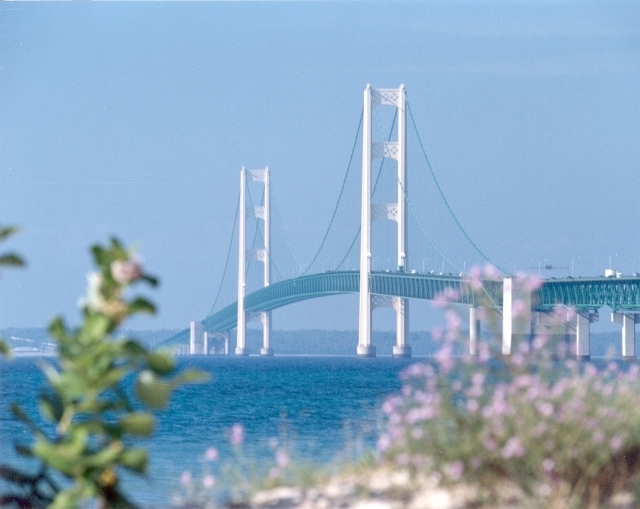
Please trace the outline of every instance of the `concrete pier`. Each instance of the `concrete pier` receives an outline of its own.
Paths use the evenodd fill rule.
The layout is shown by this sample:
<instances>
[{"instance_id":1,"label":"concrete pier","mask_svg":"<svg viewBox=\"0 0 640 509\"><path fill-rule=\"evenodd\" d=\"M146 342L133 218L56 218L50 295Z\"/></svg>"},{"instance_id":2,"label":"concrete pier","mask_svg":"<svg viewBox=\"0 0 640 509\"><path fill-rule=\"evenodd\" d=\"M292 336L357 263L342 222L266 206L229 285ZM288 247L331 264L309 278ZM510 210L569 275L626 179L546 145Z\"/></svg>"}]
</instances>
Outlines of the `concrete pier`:
<instances>
[{"instance_id":1,"label":"concrete pier","mask_svg":"<svg viewBox=\"0 0 640 509\"><path fill-rule=\"evenodd\" d=\"M477 343L480 338L481 328L481 323L477 316L478 307L472 305L469 311L469 319L470 323L469 328L469 335L470 339L469 350L470 355L477 355Z\"/></svg>"},{"instance_id":2,"label":"concrete pier","mask_svg":"<svg viewBox=\"0 0 640 509\"><path fill-rule=\"evenodd\" d=\"M587 311L578 311L576 314L576 358L579 360L590 360L590 324L599 320L599 316L597 311L593 312Z\"/></svg>"},{"instance_id":3,"label":"concrete pier","mask_svg":"<svg viewBox=\"0 0 640 509\"><path fill-rule=\"evenodd\" d=\"M635 342L635 324L640 323L640 313L636 312L613 312L611 315L611 321L622 325L621 337L622 355L623 360L636 361Z\"/></svg>"}]
</instances>

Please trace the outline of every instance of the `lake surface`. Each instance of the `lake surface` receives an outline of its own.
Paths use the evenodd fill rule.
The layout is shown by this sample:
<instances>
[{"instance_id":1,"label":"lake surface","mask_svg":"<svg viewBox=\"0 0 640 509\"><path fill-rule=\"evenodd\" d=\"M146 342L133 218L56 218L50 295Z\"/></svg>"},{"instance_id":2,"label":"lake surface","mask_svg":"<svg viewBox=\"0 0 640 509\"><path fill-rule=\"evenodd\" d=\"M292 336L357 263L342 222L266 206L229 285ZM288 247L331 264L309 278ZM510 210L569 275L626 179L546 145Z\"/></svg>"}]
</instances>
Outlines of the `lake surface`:
<instances>
[{"instance_id":1,"label":"lake surface","mask_svg":"<svg viewBox=\"0 0 640 509\"><path fill-rule=\"evenodd\" d=\"M169 408L159 414L159 424L154 437L145 442L152 453L149 480L128 481L126 485L132 498L143 505L166 505L172 494L179 490L179 478L184 471L191 470L196 477L201 470L205 449L215 447L220 451L221 463L233 456L229 441L230 427L241 422L245 428L244 455L259 460L271 460L273 453L267 444L275 437L287 443L295 459L325 464L336 459L353 459L365 448L373 448L380 418L379 407L386 396L400 389L399 371L417 360L388 358L362 359L351 357L300 357L246 358L201 356L180 358L180 366L200 369L211 374L211 381L182 388L175 393ZM29 443L29 432L9 414L9 402L17 402L32 415L37 411L37 398L44 381L35 359L21 358L0 364L0 452L4 462L15 464L12 442Z\"/></svg>"}]
</instances>

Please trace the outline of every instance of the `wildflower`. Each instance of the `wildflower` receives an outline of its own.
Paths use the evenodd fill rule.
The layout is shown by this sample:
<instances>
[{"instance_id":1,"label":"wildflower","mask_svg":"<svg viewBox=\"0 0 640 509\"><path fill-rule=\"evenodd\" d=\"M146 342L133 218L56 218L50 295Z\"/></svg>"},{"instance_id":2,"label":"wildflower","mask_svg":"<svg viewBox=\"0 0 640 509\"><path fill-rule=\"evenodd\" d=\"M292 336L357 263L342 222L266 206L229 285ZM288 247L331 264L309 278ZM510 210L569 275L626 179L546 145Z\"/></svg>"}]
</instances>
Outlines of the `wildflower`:
<instances>
[{"instance_id":1,"label":"wildflower","mask_svg":"<svg viewBox=\"0 0 640 509\"><path fill-rule=\"evenodd\" d=\"M452 349L452 345L445 345L436 353L435 358L439 365L441 369L444 373L448 373L452 369L454 365L454 361Z\"/></svg>"},{"instance_id":2,"label":"wildflower","mask_svg":"<svg viewBox=\"0 0 640 509\"><path fill-rule=\"evenodd\" d=\"M244 440L244 428L241 424L237 423L232 426L231 432L231 436L230 440L233 445L238 446L242 444Z\"/></svg>"},{"instance_id":3,"label":"wildflower","mask_svg":"<svg viewBox=\"0 0 640 509\"><path fill-rule=\"evenodd\" d=\"M191 484L192 480L192 476L190 471L187 470L182 473L180 477L180 481L183 486L187 486Z\"/></svg>"},{"instance_id":4,"label":"wildflower","mask_svg":"<svg viewBox=\"0 0 640 509\"><path fill-rule=\"evenodd\" d=\"M542 466L545 471L550 472L552 471L555 465L554 461L550 458L545 458L542 463Z\"/></svg>"},{"instance_id":5,"label":"wildflower","mask_svg":"<svg viewBox=\"0 0 640 509\"><path fill-rule=\"evenodd\" d=\"M496 267L490 264L487 264L484 269L484 272L485 276L491 278L495 278L500 277L500 274Z\"/></svg>"},{"instance_id":6,"label":"wildflower","mask_svg":"<svg viewBox=\"0 0 640 509\"><path fill-rule=\"evenodd\" d=\"M536 407L540 413L543 417L550 417L553 412L553 405L547 401L539 401L536 405Z\"/></svg>"},{"instance_id":7,"label":"wildflower","mask_svg":"<svg viewBox=\"0 0 640 509\"><path fill-rule=\"evenodd\" d=\"M542 278L536 277L538 276L528 276L524 281L524 285L527 290L533 291L537 290L541 287L543 282Z\"/></svg>"},{"instance_id":8,"label":"wildflower","mask_svg":"<svg viewBox=\"0 0 640 509\"><path fill-rule=\"evenodd\" d=\"M274 479L278 479L280 475L280 471L278 468L274 467L269 470L269 475L268 473L269 478Z\"/></svg>"},{"instance_id":9,"label":"wildflower","mask_svg":"<svg viewBox=\"0 0 640 509\"><path fill-rule=\"evenodd\" d=\"M619 436L615 436L610 440L609 444L611 448L613 451L617 451L622 447L623 443L623 439Z\"/></svg>"},{"instance_id":10,"label":"wildflower","mask_svg":"<svg viewBox=\"0 0 640 509\"><path fill-rule=\"evenodd\" d=\"M277 450L275 456L276 463L280 468L284 468L288 465L290 461L288 453L284 450L282 449Z\"/></svg>"},{"instance_id":11,"label":"wildflower","mask_svg":"<svg viewBox=\"0 0 640 509\"><path fill-rule=\"evenodd\" d=\"M384 452L389 449L390 445L391 445L391 441L388 435L384 435L380 436L377 442L377 447L378 451L383 452Z\"/></svg>"},{"instance_id":12,"label":"wildflower","mask_svg":"<svg viewBox=\"0 0 640 509\"><path fill-rule=\"evenodd\" d=\"M406 466L409 462L409 456L405 453L400 453L395 459L396 464L400 467Z\"/></svg>"},{"instance_id":13,"label":"wildflower","mask_svg":"<svg viewBox=\"0 0 640 509\"><path fill-rule=\"evenodd\" d=\"M524 447L520 441L517 437L510 437L501 451L503 458L507 459L513 457L520 457L524 456L525 452Z\"/></svg>"},{"instance_id":14,"label":"wildflower","mask_svg":"<svg viewBox=\"0 0 640 509\"><path fill-rule=\"evenodd\" d=\"M142 269L140 261L132 259L130 260L115 260L111 265L110 269L113 279L117 282L122 285L130 284L142 276Z\"/></svg>"},{"instance_id":15,"label":"wildflower","mask_svg":"<svg viewBox=\"0 0 640 509\"><path fill-rule=\"evenodd\" d=\"M204 487L204 488L208 489L212 488L215 484L216 480L214 476L209 474L208 474L206 475L205 475L202 482Z\"/></svg>"},{"instance_id":16,"label":"wildflower","mask_svg":"<svg viewBox=\"0 0 640 509\"><path fill-rule=\"evenodd\" d=\"M218 459L219 455L218 451L215 447L211 447L206 450L205 455L205 459L208 461L215 461Z\"/></svg>"},{"instance_id":17,"label":"wildflower","mask_svg":"<svg viewBox=\"0 0 640 509\"><path fill-rule=\"evenodd\" d=\"M457 460L452 463L448 464L444 466L445 473L451 480L456 481L460 479L464 471L464 464L461 460Z\"/></svg>"}]
</instances>

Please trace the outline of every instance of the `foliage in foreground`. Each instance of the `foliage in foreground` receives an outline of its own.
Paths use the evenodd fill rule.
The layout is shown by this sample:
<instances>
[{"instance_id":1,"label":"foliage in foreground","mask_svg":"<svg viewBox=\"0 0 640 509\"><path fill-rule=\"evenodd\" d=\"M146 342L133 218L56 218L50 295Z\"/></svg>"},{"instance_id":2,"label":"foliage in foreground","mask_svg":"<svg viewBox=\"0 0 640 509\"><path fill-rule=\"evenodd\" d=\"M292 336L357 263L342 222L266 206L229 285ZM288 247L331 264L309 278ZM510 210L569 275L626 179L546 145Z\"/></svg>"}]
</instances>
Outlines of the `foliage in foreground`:
<instances>
[{"instance_id":1,"label":"foliage in foreground","mask_svg":"<svg viewBox=\"0 0 640 509\"><path fill-rule=\"evenodd\" d=\"M566 356L566 347L552 357L548 337L538 336L529 343L523 342L511 357L503 360L493 359L488 343L480 343L477 358L457 358L452 355L454 343L462 340L456 325L460 322L451 308L446 311L449 325L443 336L443 345L433 364L415 364L402 373L403 385L401 393L387 399L382 408L386 418L386 427L377 444L385 464L432 476L443 485L465 484L479 487L492 496L496 496L495 487L504 483L516 485L524 495L543 501L563 500L581 507L599 507L617 491L632 489L640 469L640 381L638 368L635 364L625 371L612 361L601 371L591 363L580 364ZM538 283L523 281L534 288Z\"/></svg>"},{"instance_id":2,"label":"foliage in foreground","mask_svg":"<svg viewBox=\"0 0 640 509\"><path fill-rule=\"evenodd\" d=\"M0 267L21 267L25 265L24 259L15 253L5 253L0 255ZM0 227L0 243L12 235L17 232L17 228L12 226L8 227ZM8 346L4 340L0 337L0 354L5 355L9 355L10 351Z\"/></svg>"},{"instance_id":3,"label":"foliage in foreground","mask_svg":"<svg viewBox=\"0 0 640 509\"><path fill-rule=\"evenodd\" d=\"M126 293L128 288L139 283L157 284L156 279L144 273L140 262L115 239L107 246L93 246L92 251L97 270L88 276L87 296L81 303L83 321L79 328L69 328L60 316L51 322L49 329L58 346L58 365L41 363L49 385L40 396L40 407L43 418L51 426L41 427L19 407L12 406L13 413L30 428L34 436L34 442L27 446L16 446L18 454L40 460L42 468L35 474L24 474L10 467L0 467L0 476L13 484L13 490L0 496L0 505L19 507L50 507L57 509L77 507L82 500L97 499L101 507L134 507L120 487L120 470L124 469L139 474L146 474L148 459L147 450L133 445L133 438L150 436L154 431L155 420L152 411L166 405L174 389L182 384L199 380L201 374L187 371L178 374L174 361L164 353L151 353L132 339L116 340L114 335L125 319L139 313L155 313L154 305L142 297L127 299ZM128 392L124 382L135 376L135 397ZM64 480L61 486L56 480L61 476Z\"/></svg>"}]
</instances>

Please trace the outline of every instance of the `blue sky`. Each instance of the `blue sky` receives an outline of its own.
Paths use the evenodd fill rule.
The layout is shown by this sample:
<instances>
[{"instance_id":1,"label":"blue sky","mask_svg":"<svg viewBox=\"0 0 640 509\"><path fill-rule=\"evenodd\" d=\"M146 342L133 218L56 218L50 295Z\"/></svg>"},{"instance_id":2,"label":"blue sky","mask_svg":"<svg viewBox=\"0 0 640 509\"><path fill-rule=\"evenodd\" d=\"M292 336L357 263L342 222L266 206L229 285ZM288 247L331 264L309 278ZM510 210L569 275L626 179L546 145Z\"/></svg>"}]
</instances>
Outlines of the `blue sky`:
<instances>
[{"instance_id":1,"label":"blue sky","mask_svg":"<svg viewBox=\"0 0 640 509\"><path fill-rule=\"evenodd\" d=\"M638 187L640 162L640 7L638 2L473 2L129 3L0 3L0 217L3 224L17 224L23 230L3 248L21 251L30 264L25 271L5 271L0 282L0 327L44 325L56 312L74 318L89 266L88 246L113 234L138 247L150 271L160 276L163 285L151 294L161 310L157 318L136 320L138 328L181 328L209 312L220 279L236 203L240 167L270 167L290 240L303 260L311 258L329 220L352 144L367 82L378 88L405 84L420 133L447 199L471 237L500 265L525 269L540 262L573 267L576 275L599 275L610 262L623 273L640 272ZM314 328L356 329L357 298L343 297L301 304L275 312L274 327L283 329ZM428 307L415 306L412 328L427 326ZM375 322L382 330L394 327L388 316Z\"/></svg>"}]
</instances>

